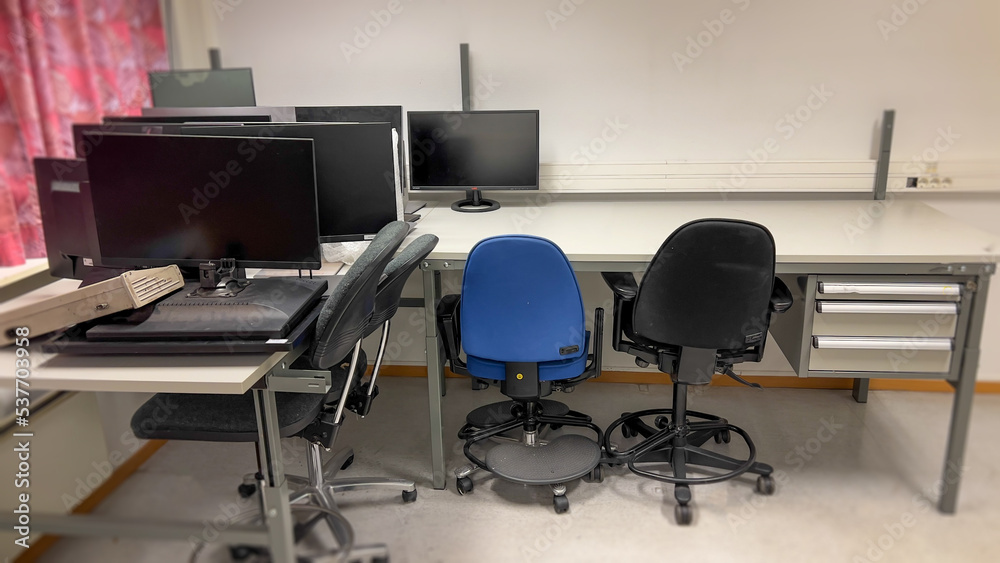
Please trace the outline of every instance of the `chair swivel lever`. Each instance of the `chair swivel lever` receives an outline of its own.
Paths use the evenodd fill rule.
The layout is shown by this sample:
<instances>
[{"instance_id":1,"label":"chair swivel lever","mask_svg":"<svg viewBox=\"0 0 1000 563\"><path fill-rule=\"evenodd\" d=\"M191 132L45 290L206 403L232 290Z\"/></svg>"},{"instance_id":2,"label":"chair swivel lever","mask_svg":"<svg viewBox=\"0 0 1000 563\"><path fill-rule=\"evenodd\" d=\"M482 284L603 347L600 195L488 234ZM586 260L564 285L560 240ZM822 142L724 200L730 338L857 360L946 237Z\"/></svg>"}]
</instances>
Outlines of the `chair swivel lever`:
<instances>
[{"instance_id":1,"label":"chair swivel lever","mask_svg":"<svg viewBox=\"0 0 1000 563\"><path fill-rule=\"evenodd\" d=\"M758 383L750 382L735 373L729 366L724 366L722 373L727 376L740 383L746 386L757 389L763 389L762 385Z\"/></svg>"}]
</instances>

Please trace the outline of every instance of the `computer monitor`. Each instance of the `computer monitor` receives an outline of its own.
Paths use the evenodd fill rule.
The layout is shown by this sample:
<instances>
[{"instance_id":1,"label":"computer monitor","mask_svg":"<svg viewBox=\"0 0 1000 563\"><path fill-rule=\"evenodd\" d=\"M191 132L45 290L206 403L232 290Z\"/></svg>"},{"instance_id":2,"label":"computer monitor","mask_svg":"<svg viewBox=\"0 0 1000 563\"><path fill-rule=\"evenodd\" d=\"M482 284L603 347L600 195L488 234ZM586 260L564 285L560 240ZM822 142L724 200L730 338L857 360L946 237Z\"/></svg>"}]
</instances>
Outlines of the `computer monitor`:
<instances>
[{"instance_id":1,"label":"computer monitor","mask_svg":"<svg viewBox=\"0 0 1000 563\"><path fill-rule=\"evenodd\" d=\"M187 107L252 106L256 105L253 84L252 72L250 68L235 68L211 70L191 70L148 73L154 107Z\"/></svg>"},{"instance_id":2,"label":"computer monitor","mask_svg":"<svg viewBox=\"0 0 1000 563\"><path fill-rule=\"evenodd\" d=\"M389 123L294 123L290 124L262 124L231 126L183 126L181 132L186 135L209 135L261 137L263 142L272 137L313 139L321 242L361 241L371 239L385 225L402 217L401 198L397 198L392 128Z\"/></svg>"},{"instance_id":3,"label":"computer monitor","mask_svg":"<svg viewBox=\"0 0 1000 563\"><path fill-rule=\"evenodd\" d=\"M539 113L536 109L515 111L480 111L408 112L409 145L412 190L466 190L467 199L452 203L452 210L464 212L481 212L499 209L499 203L481 197L481 190L537 190L539 186Z\"/></svg>"},{"instance_id":4,"label":"computer monitor","mask_svg":"<svg viewBox=\"0 0 1000 563\"><path fill-rule=\"evenodd\" d=\"M104 135L87 159L94 223L90 243L98 250L100 265L128 267L174 265L194 268L205 262L233 259L238 267L257 267L317 269L321 266L312 140L272 138L262 150L246 138L109 133ZM85 140L91 140L91 134L84 134Z\"/></svg>"},{"instance_id":5,"label":"computer monitor","mask_svg":"<svg viewBox=\"0 0 1000 563\"><path fill-rule=\"evenodd\" d=\"M88 233L88 224L93 222L93 216L86 215L84 199L89 197L87 166L85 161L80 159L34 158L34 166L37 192L41 214L50 274L55 277L82 280L91 269L96 252L89 244Z\"/></svg>"}]
</instances>

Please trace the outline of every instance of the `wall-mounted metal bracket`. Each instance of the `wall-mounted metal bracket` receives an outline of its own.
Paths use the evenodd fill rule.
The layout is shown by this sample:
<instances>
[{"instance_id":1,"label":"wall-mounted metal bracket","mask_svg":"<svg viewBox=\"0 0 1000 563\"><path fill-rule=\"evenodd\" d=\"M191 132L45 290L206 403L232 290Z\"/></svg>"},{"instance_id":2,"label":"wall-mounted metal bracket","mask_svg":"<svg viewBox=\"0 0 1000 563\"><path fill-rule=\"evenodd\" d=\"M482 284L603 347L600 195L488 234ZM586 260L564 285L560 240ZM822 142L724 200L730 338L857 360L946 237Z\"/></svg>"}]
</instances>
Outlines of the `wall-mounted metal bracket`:
<instances>
[{"instance_id":1,"label":"wall-mounted metal bracket","mask_svg":"<svg viewBox=\"0 0 1000 563\"><path fill-rule=\"evenodd\" d=\"M880 139L880 146L877 161L874 189L874 200L884 200L886 196L887 183L894 122L894 110L885 110L883 114Z\"/></svg>"}]
</instances>

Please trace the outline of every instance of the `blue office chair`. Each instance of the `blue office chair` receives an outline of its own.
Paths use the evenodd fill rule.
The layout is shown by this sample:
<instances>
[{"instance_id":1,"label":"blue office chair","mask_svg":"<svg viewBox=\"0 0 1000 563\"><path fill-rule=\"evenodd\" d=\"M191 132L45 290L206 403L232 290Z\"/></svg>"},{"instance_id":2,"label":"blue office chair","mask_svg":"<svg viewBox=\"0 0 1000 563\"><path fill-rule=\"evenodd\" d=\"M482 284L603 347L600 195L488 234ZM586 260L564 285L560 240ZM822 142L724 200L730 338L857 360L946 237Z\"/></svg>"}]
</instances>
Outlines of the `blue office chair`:
<instances>
[{"instance_id":1,"label":"blue office chair","mask_svg":"<svg viewBox=\"0 0 1000 563\"><path fill-rule=\"evenodd\" d=\"M482 240L471 250L465 268L461 297L447 296L438 308L446 355L454 372L498 383L503 394L514 400L496 421L459 437L465 440L464 453L475 466L514 483L552 486L555 511L561 513L568 509L564 483L585 476L600 480L602 431L585 416L560 409L554 413L541 398L556 390L566 390L600 373L603 309L595 310L594 353L590 354L590 332L586 330L584 309L579 287L568 259L554 243L543 238L521 235L505 235ZM541 425L584 427L596 432L597 442L579 434L563 434L546 443L537 438ZM493 445L482 459L471 450L474 445L518 428L523 432L520 440ZM461 495L472 491L473 483L467 472L458 476L458 489ZM459 357L462 348L467 353L465 362Z\"/></svg>"}]
</instances>

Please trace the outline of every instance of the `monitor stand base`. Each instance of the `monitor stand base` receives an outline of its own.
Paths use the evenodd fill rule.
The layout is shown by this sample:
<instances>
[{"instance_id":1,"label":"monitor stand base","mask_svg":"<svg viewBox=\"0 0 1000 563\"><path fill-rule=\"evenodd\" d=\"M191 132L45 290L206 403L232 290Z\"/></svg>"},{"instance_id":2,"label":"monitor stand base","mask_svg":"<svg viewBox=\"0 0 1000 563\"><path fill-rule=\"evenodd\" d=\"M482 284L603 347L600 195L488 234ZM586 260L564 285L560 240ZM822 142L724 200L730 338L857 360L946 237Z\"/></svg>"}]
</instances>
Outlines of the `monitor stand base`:
<instances>
[{"instance_id":1,"label":"monitor stand base","mask_svg":"<svg viewBox=\"0 0 1000 563\"><path fill-rule=\"evenodd\" d=\"M499 209L500 205L498 201L483 198L480 189L474 189L466 190L466 199L452 203L451 207L453 211L470 213L479 212L487 212Z\"/></svg>"}]
</instances>

